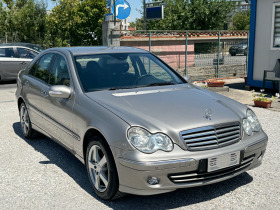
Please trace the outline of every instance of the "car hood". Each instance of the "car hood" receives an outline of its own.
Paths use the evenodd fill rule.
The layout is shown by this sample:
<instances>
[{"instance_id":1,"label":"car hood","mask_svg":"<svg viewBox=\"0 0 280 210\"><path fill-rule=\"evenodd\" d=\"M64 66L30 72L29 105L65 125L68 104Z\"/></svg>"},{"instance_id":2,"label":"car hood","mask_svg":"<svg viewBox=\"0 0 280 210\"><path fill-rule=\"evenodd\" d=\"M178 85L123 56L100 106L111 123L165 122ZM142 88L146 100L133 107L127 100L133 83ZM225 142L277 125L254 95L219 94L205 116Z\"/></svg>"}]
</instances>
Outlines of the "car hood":
<instances>
[{"instance_id":1,"label":"car hood","mask_svg":"<svg viewBox=\"0 0 280 210\"><path fill-rule=\"evenodd\" d=\"M86 93L87 96L120 117L132 126L140 126L145 128L152 133L159 132L170 133L171 131L177 134L181 131L194 128L231 122L241 121L241 119L245 117L247 107L235 101L210 91L187 84L181 85L142 88L114 91L101 91L89 93ZM210 119L206 117L206 110L210 110L211 114Z\"/></svg>"}]
</instances>

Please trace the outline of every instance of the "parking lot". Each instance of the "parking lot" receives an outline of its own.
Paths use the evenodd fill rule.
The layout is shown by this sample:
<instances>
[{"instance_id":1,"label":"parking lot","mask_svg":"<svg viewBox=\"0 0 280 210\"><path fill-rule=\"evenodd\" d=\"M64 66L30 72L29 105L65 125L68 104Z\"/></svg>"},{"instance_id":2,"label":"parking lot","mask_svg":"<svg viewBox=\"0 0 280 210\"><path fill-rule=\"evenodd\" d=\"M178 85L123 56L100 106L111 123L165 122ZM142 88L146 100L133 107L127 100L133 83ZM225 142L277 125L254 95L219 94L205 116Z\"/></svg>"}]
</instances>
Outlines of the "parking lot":
<instances>
[{"instance_id":1,"label":"parking lot","mask_svg":"<svg viewBox=\"0 0 280 210\"><path fill-rule=\"evenodd\" d=\"M115 209L172 209L176 208L191 209L279 209L280 203L280 180L279 176L280 172L280 134L279 130L280 124L280 112L251 107L258 117L265 131L268 135L269 141L266 153L263 161L263 165L253 170L221 183L200 187L180 190L166 194L151 196L136 196L130 195L113 202L106 202L98 199L95 195L90 185L84 165L80 162L66 150L56 143L45 137L34 140L26 140L21 133L17 107L14 94L16 89L16 83L0 83L0 209L106 209L110 208ZM280 103L278 100L273 103Z\"/></svg>"}]
</instances>

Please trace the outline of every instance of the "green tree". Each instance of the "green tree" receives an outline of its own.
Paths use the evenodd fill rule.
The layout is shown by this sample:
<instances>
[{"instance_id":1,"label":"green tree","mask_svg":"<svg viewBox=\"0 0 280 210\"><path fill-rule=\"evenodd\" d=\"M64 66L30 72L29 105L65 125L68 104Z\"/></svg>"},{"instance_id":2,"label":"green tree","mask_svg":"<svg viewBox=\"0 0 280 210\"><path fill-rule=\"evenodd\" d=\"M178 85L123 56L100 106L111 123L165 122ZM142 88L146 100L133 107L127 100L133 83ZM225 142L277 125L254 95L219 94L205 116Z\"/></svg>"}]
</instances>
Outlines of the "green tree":
<instances>
[{"instance_id":1,"label":"green tree","mask_svg":"<svg viewBox=\"0 0 280 210\"><path fill-rule=\"evenodd\" d=\"M224 0L190 0L192 1L184 0L164 0L165 4L164 19L162 20L153 20L147 21L147 29L150 30L220 30L224 28L224 23L228 21L228 15L235 7L235 3ZM136 20L135 24L139 30L143 28L143 17Z\"/></svg>"},{"instance_id":2,"label":"green tree","mask_svg":"<svg viewBox=\"0 0 280 210\"><path fill-rule=\"evenodd\" d=\"M250 10L246 11L241 11L237 13L233 16L233 29L238 30L249 30L250 28Z\"/></svg>"},{"instance_id":3,"label":"green tree","mask_svg":"<svg viewBox=\"0 0 280 210\"><path fill-rule=\"evenodd\" d=\"M106 2L98 0L86 0L82 1L78 0L60 0L57 6L53 8L50 14L47 18L48 38L48 44L52 46L65 46L69 45L73 46L92 45L98 45L102 44L102 23L104 18L107 11L106 6Z\"/></svg>"},{"instance_id":4,"label":"green tree","mask_svg":"<svg viewBox=\"0 0 280 210\"><path fill-rule=\"evenodd\" d=\"M0 29L2 36L6 31L9 35L9 39L12 35L13 41L26 42L37 43L41 43L44 38L45 28L46 6L43 1L27 0L4 0L4 5L1 1L0 8Z\"/></svg>"}]
</instances>

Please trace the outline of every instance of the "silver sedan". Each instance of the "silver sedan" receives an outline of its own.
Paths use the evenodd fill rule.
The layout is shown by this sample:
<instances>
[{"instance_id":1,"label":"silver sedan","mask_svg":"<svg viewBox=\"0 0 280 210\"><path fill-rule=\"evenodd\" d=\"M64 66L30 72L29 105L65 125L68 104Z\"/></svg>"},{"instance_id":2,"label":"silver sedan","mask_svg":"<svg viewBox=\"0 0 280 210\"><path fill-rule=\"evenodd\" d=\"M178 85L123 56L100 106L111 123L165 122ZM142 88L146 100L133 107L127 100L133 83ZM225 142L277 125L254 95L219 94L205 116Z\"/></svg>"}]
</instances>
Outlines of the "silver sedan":
<instances>
[{"instance_id":1,"label":"silver sedan","mask_svg":"<svg viewBox=\"0 0 280 210\"><path fill-rule=\"evenodd\" d=\"M35 138L38 133L42 133L61 144L86 165L89 178L94 190L99 197L106 200L114 199L126 193L140 195L150 195L170 192L180 188L185 188L210 184L226 180L261 165L262 159L265 152L268 139L253 111L244 105L213 92L192 85L164 62L149 52L134 48L76 47L74 48L59 48L45 50L36 57L27 68L19 73L18 80L17 96L22 132L26 138Z\"/></svg>"}]
</instances>

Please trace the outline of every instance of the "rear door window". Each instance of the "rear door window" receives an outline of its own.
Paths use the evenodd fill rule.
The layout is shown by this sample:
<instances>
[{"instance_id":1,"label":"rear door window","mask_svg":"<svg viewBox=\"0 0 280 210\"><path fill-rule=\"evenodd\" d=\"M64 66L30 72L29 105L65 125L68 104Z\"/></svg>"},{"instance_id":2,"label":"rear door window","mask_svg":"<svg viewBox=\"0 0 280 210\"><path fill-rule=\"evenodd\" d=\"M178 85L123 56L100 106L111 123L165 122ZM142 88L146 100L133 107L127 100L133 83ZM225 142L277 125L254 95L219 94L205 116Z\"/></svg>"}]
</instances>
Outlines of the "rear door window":
<instances>
[{"instance_id":1,"label":"rear door window","mask_svg":"<svg viewBox=\"0 0 280 210\"><path fill-rule=\"evenodd\" d=\"M0 48L0 57L10 58L14 58L15 57L14 53L14 49L12 48Z\"/></svg>"}]
</instances>

